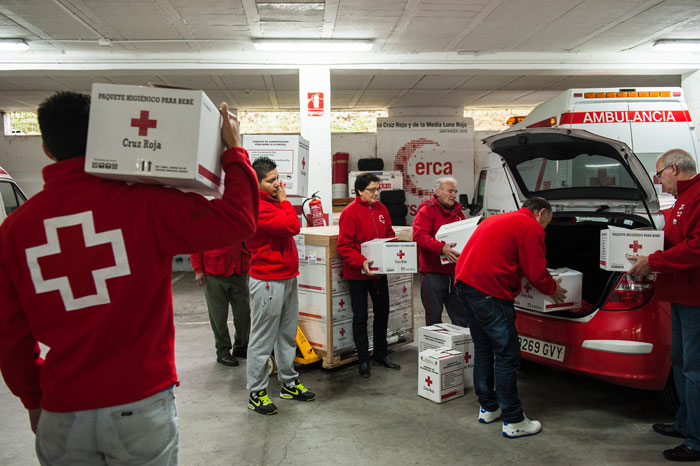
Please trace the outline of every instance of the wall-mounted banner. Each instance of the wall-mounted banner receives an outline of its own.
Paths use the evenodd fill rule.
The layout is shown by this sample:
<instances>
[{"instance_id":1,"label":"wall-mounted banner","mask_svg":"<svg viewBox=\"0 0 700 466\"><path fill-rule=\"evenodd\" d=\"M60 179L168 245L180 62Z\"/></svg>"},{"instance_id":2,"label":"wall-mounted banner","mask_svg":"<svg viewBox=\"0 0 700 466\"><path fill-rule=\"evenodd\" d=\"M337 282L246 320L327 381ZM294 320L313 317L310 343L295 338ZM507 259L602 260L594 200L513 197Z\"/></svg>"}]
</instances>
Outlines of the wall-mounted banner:
<instances>
[{"instance_id":1,"label":"wall-mounted banner","mask_svg":"<svg viewBox=\"0 0 700 466\"><path fill-rule=\"evenodd\" d=\"M474 188L474 126L472 118L454 117L390 117L377 119L377 155L384 160L385 170L397 170L402 172L404 189L409 210L407 219L411 224L420 203L432 196L436 178L447 175L455 177L458 181L459 192L468 194L471 202Z\"/></svg>"}]
</instances>

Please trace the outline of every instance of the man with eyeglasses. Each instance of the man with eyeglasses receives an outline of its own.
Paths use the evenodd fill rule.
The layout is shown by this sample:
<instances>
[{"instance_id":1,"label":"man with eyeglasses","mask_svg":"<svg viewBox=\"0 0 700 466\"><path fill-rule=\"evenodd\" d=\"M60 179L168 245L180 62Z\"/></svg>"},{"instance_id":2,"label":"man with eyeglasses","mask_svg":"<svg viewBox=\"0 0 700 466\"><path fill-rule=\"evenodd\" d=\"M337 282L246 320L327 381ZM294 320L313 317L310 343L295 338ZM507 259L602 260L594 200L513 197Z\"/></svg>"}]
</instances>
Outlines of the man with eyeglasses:
<instances>
[{"instance_id":1,"label":"man with eyeglasses","mask_svg":"<svg viewBox=\"0 0 700 466\"><path fill-rule=\"evenodd\" d=\"M366 378L370 377L369 354L369 343L367 326L368 318L368 293L372 300L374 317L373 326L374 357L375 363L390 369L400 369L400 365L394 363L387 356L387 329L390 303L389 298L387 275L375 275L371 271L372 262L361 254L361 244L372 239L395 237L388 210L382 203L377 200L380 179L372 173L363 173L357 177L355 183L356 199L343 210L339 220L339 234L337 249L343 259L343 273L349 284L353 319L353 336L359 359L359 375Z\"/></svg>"},{"instance_id":2,"label":"man with eyeglasses","mask_svg":"<svg viewBox=\"0 0 700 466\"><path fill-rule=\"evenodd\" d=\"M664 457L671 461L700 461L700 296L696 288L700 282L700 179L697 175L696 163L690 154L680 149L672 149L663 154L656 163L657 175L665 191L677 198L665 223L664 232L665 249L646 256L631 256L635 263L627 273L636 276L645 276L657 271L657 299L671 302L672 339L671 358L675 383L680 403L674 424L653 424L652 429L662 435L686 439L681 445L663 452Z\"/></svg>"},{"instance_id":3,"label":"man with eyeglasses","mask_svg":"<svg viewBox=\"0 0 700 466\"><path fill-rule=\"evenodd\" d=\"M460 253L453 249L456 243L446 243L435 238L437 231L444 225L465 219L461 204L457 200L457 180L450 176L442 176L435 181L435 192L433 196L419 205L413 224L413 240L417 243L421 278L421 298L426 314L426 325L442 324L442 314L444 306L452 323L464 327L468 326L466 310L457 297L454 285L455 266ZM449 262L445 264L441 263L441 255L445 256Z\"/></svg>"}]
</instances>

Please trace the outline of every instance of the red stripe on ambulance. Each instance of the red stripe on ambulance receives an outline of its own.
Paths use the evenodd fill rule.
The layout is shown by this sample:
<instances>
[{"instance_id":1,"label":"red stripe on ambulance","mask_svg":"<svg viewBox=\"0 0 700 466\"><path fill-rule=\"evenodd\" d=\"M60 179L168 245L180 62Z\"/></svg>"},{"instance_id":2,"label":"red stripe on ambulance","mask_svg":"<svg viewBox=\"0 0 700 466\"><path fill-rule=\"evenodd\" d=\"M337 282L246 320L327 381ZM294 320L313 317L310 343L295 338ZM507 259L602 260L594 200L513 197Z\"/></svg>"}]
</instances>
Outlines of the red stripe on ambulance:
<instances>
[{"instance_id":1,"label":"red stripe on ambulance","mask_svg":"<svg viewBox=\"0 0 700 466\"><path fill-rule=\"evenodd\" d=\"M613 123L663 123L686 122L692 121L689 112L686 110L673 111L669 110L634 110L632 111L608 111L586 112L572 112L562 113L560 119L560 125L571 124L590 124Z\"/></svg>"}]
</instances>

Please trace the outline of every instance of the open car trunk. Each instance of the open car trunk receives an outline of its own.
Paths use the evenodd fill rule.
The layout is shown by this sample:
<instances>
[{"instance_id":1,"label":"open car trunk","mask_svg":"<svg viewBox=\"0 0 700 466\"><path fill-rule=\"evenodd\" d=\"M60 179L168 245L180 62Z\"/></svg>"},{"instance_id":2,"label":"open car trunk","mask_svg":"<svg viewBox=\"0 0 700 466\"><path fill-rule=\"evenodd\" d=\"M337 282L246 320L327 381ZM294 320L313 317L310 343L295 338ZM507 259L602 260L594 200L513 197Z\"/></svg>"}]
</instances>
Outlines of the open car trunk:
<instances>
[{"instance_id":1,"label":"open car trunk","mask_svg":"<svg viewBox=\"0 0 700 466\"><path fill-rule=\"evenodd\" d=\"M621 216L607 217L578 217L568 216L564 217L555 215L553 220L546 229L547 268L568 267L583 273L582 294L582 309L577 309L552 313L547 313L563 317L581 317L591 313L601 306L619 279L622 273L603 270L599 266L600 231L611 225L624 228L631 228L650 227L641 217L630 216L626 218Z\"/></svg>"}]
</instances>

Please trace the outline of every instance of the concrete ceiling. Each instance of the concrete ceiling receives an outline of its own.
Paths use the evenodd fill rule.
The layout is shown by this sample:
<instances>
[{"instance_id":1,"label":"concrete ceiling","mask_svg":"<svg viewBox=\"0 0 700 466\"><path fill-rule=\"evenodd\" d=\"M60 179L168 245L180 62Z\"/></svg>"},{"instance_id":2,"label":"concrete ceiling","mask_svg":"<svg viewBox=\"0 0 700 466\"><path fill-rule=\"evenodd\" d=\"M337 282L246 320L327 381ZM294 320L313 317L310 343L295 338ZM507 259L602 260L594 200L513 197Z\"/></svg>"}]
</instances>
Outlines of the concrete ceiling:
<instances>
[{"instance_id":1,"label":"concrete ceiling","mask_svg":"<svg viewBox=\"0 0 700 466\"><path fill-rule=\"evenodd\" d=\"M226 100L234 107L250 110L298 109L298 68L311 64L331 67L331 96L333 109L359 109L409 107L452 107L533 106L569 87L680 86L682 75L700 69L700 53L660 53L650 48L655 40L663 38L700 39L700 0L302 0L280 1L255 0L0 0L0 38L22 38L31 45L26 52L0 52L0 111L34 109L41 100L56 90L89 91L92 82L146 85L150 82L204 89L214 101ZM254 38L370 39L375 43L372 52L322 54L278 53L254 51Z\"/></svg>"}]
</instances>

